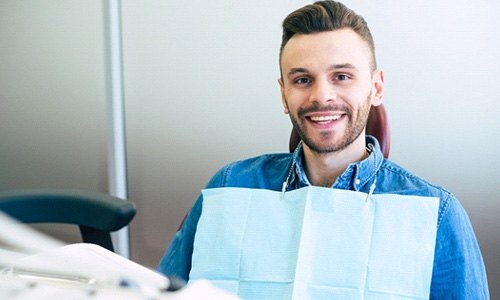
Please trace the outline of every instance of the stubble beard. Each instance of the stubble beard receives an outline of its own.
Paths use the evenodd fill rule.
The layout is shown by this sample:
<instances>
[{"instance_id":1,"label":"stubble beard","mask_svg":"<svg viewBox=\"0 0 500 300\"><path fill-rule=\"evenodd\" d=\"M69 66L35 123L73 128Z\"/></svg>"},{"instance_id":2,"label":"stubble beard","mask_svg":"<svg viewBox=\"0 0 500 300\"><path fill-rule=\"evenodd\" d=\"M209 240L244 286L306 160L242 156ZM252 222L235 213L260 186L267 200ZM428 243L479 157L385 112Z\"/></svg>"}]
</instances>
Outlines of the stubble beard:
<instances>
[{"instance_id":1,"label":"stubble beard","mask_svg":"<svg viewBox=\"0 0 500 300\"><path fill-rule=\"evenodd\" d=\"M298 110L298 118L290 112L290 118L293 126L304 143L310 150L318 154L324 154L342 151L352 144L359 137L366 127L371 106L370 101L371 93L357 111L355 116L353 118L353 112L350 108L343 106L327 106L321 107L318 105L305 109ZM306 134L306 130L304 122L299 122L305 113L324 111L333 111L335 110L340 110L345 112L348 119L347 127L341 140L337 142L326 145L322 145L314 141L311 137ZM323 134L326 135L332 135L331 131Z\"/></svg>"}]
</instances>

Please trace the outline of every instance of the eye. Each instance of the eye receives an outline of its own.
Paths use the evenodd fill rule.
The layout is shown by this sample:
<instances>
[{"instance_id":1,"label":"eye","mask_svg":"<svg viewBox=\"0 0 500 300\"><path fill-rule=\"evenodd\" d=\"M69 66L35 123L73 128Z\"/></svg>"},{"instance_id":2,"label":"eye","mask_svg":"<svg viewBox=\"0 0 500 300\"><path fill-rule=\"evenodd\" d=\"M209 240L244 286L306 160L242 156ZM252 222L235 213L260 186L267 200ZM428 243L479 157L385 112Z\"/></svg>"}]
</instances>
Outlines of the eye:
<instances>
[{"instance_id":1,"label":"eye","mask_svg":"<svg viewBox=\"0 0 500 300\"><path fill-rule=\"evenodd\" d=\"M307 77L301 77L294 79L293 83L300 85L306 85L311 83L311 79Z\"/></svg>"},{"instance_id":2,"label":"eye","mask_svg":"<svg viewBox=\"0 0 500 300\"><path fill-rule=\"evenodd\" d=\"M350 78L351 77L346 74L339 74L337 75L336 75L335 79L339 81L344 81L350 79Z\"/></svg>"}]
</instances>

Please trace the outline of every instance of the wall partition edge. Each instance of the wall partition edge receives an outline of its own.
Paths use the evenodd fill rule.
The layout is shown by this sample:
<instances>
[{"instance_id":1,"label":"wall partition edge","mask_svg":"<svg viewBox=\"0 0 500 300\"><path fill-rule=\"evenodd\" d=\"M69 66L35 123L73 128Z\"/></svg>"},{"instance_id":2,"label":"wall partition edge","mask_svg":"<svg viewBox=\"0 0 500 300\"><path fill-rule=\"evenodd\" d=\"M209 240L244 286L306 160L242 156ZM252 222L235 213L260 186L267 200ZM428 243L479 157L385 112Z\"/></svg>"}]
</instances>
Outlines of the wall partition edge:
<instances>
[{"instance_id":1,"label":"wall partition edge","mask_svg":"<svg viewBox=\"0 0 500 300\"><path fill-rule=\"evenodd\" d=\"M127 157L124 100L123 61L122 44L121 15L121 0L103 0L104 33L106 76L107 127L108 141L108 186L109 194L127 201L128 194ZM128 226L112 234L112 238L115 252L126 258L130 258L130 244L129 229Z\"/></svg>"}]
</instances>

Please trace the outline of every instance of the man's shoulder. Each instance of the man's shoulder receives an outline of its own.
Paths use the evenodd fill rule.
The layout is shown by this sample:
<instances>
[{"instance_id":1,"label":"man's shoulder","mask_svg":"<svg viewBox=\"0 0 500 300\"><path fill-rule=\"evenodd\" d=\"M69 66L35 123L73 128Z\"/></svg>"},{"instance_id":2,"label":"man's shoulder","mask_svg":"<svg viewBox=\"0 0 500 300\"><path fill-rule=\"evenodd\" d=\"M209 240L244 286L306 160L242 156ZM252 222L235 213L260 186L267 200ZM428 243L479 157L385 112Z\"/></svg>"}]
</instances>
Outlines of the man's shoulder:
<instances>
[{"instance_id":1,"label":"man's shoulder","mask_svg":"<svg viewBox=\"0 0 500 300\"><path fill-rule=\"evenodd\" d=\"M438 226L441 222L442 218L446 214L450 207L456 207L460 206L458 199L449 191L443 187L432 183L416 175L392 161L384 160L379 171L378 177L383 179L379 192L384 193L391 193L403 195L411 195L429 197L435 197L440 199L439 209Z\"/></svg>"},{"instance_id":2,"label":"man's shoulder","mask_svg":"<svg viewBox=\"0 0 500 300\"><path fill-rule=\"evenodd\" d=\"M425 179L417 175L396 163L390 160L384 159L379 171L380 172L379 176L383 176L388 184L384 186L387 191L385 192L390 192L390 188L394 190L393 192L399 194L403 194L424 196L446 198L454 197L450 191L439 185L432 183Z\"/></svg>"},{"instance_id":3,"label":"man's shoulder","mask_svg":"<svg viewBox=\"0 0 500 300\"><path fill-rule=\"evenodd\" d=\"M292 153L267 153L269 154L264 154L232 162L226 165L225 165L223 169L234 169L232 170L238 169L259 168L265 166L280 166L283 164L289 164L292 159Z\"/></svg>"},{"instance_id":4,"label":"man's shoulder","mask_svg":"<svg viewBox=\"0 0 500 300\"><path fill-rule=\"evenodd\" d=\"M219 170L213 177L208 187L240 187L259 188L274 189L277 183L283 180L282 177L287 175L285 175L289 168L292 160L292 153L270 153L240 160L229 163Z\"/></svg>"}]
</instances>

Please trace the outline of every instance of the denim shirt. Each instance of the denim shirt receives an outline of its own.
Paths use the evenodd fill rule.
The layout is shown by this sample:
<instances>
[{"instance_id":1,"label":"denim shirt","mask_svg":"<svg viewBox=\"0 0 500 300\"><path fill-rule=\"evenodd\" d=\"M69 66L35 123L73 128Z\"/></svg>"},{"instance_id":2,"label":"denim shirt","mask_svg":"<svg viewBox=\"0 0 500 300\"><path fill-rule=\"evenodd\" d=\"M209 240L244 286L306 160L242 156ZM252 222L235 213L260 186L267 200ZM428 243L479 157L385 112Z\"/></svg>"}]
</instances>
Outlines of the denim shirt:
<instances>
[{"instance_id":1,"label":"denim shirt","mask_svg":"<svg viewBox=\"0 0 500 300\"><path fill-rule=\"evenodd\" d=\"M367 135L366 143L373 146L369 157L362 161L350 164L337 179L331 188L359 191L367 193L376 178L375 194L389 193L394 194L438 197L440 201L437 232L430 299L489 299L489 295L485 268L478 244L469 219L464 209L453 194L414 175L383 157L377 139ZM304 170L302 148L300 144L295 153L268 154L229 164L217 172L209 182L206 188L229 187L257 188L281 191L284 183L288 178L287 191L310 185ZM176 234L160 262L158 271L170 276L177 276L185 280L189 279L194 238L198 221L201 213L203 199L201 194L187 216L181 228Z\"/></svg>"}]
</instances>

